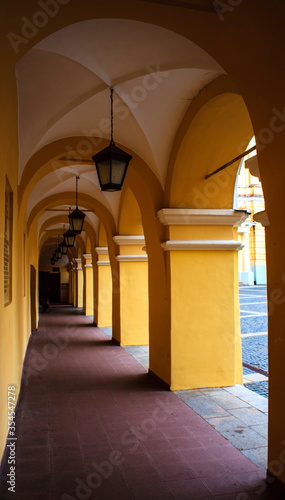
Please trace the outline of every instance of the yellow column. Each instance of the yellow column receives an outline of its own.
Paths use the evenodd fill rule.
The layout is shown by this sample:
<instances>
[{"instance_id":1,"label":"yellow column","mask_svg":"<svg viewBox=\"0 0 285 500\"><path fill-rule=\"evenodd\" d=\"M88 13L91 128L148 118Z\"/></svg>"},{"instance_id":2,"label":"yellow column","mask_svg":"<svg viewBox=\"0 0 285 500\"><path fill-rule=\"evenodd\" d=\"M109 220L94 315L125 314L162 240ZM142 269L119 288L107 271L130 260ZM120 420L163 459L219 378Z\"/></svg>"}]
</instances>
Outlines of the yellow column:
<instances>
[{"instance_id":1,"label":"yellow column","mask_svg":"<svg viewBox=\"0 0 285 500\"><path fill-rule=\"evenodd\" d=\"M84 278L83 293L83 309L84 313L88 316L93 316L94 310L94 294L93 279L93 275L92 254L83 254L83 274Z\"/></svg>"},{"instance_id":2,"label":"yellow column","mask_svg":"<svg viewBox=\"0 0 285 500\"><path fill-rule=\"evenodd\" d=\"M76 267L74 267L75 275L75 306L79 308L83 308L83 273L82 262L81 258L77 258L73 260L76 262Z\"/></svg>"},{"instance_id":3,"label":"yellow column","mask_svg":"<svg viewBox=\"0 0 285 500\"><path fill-rule=\"evenodd\" d=\"M77 307L77 273L76 268L77 270L77 264L74 258L72 261L72 303L74 307Z\"/></svg>"},{"instance_id":4,"label":"yellow column","mask_svg":"<svg viewBox=\"0 0 285 500\"><path fill-rule=\"evenodd\" d=\"M97 315L98 327L108 327L112 326L112 279L111 270L107 247L96 247L96 251L98 256L97 267L98 265L98 290Z\"/></svg>"},{"instance_id":5,"label":"yellow column","mask_svg":"<svg viewBox=\"0 0 285 500\"><path fill-rule=\"evenodd\" d=\"M223 386L229 386L242 382L241 345L240 339L237 252L242 246L237 237L237 227L246 217L246 213L232 210L163 209L158 214L161 221L169 229L169 240L161 245L167 253L168 270L170 279L171 295L171 390Z\"/></svg>"},{"instance_id":6,"label":"yellow column","mask_svg":"<svg viewBox=\"0 0 285 500\"><path fill-rule=\"evenodd\" d=\"M238 233L239 239L244 246L243 250L239 254L238 258L239 264L238 263L239 273L239 282L248 285L254 285L254 274L251 270L250 255L250 248L249 237L250 229L252 225L252 221L248 221L242 227L238 228Z\"/></svg>"},{"instance_id":7,"label":"yellow column","mask_svg":"<svg viewBox=\"0 0 285 500\"><path fill-rule=\"evenodd\" d=\"M145 239L143 235L118 235L113 238L120 249L120 253L117 257L120 267L120 308L121 328L120 345L145 345L149 343L149 322L148 299L148 258L143 248L145 244Z\"/></svg>"},{"instance_id":8,"label":"yellow column","mask_svg":"<svg viewBox=\"0 0 285 500\"><path fill-rule=\"evenodd\" d=\"M74 270L73 261L70 261L69 270L69 303L73 305L74 305Z\"/></svg>"}]
</instances>

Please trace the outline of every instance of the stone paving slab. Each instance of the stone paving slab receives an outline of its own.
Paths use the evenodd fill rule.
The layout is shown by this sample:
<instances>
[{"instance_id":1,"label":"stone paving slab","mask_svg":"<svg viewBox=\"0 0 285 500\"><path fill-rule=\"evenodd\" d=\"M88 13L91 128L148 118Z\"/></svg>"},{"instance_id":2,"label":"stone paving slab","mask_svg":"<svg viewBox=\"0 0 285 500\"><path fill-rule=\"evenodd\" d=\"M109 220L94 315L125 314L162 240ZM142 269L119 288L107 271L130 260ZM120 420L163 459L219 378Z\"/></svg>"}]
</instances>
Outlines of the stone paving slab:
<instances>
[{"instance_id":1,"label":"stone paving slab","mask_svg":"<svg viewBox=\"0 0 285 500\"><path fill-rule=\"evenodd\" d=\"M229 417L224 417L207 419L205 420L209 423L224 437L239 450L246 450L259 448L267 446L267 440L253 429L248 426L244 424L237 418L233 416L227 416Z\"/></svg>"},{"instance_id":2,"label":"stone paving slab","mask_svg":"<svg viewBox=\"0 0 285 500\"><path fill-rule=\"evenodd\" d=\"M248 426L257 425L266 426L267 424L267 415L263 413L255 408L250 407L248 408L242 408L230 410L230 413L241 421Z\"/></svg>"},{"instance_id":3,"label":"stone paving slab","mask_svg":"<svg viewBox=\"0 0 285 500\"><path fill-rule=\"evenodd\" d=\"M250 373L252 374L248 374L242 378L244 383L256 382L267 381L268 379L268 377L264 375L257 373Z\"/></svg>"},{"instance_id":4,"label":"stone paving slab","mask_svg":"<svg viewBox=\"0 0 285 500\"><path fill-rule=\"evenodd\" d=\"M206 396L198 396L194 398L183 398L184 402L203 418L206 419L214 417L218 417L228 416L229 414L223 407L216 403L213 399Z\"/></svg>"},{"instance_id":5,"label":"stone paving slab","mask_svg":"<svg viewBox=\"0 0 285 500\"><path fill-rule=\"evenodd\" d=\"M228 387L224 388L225 391L230 393L246 402L253 407L258 409L264 413L268 413L268 399L254 392L238 384L236 386L232 387Z\"/></svg>"},{"instance_id":6,"label":"stone paving slab","mask_svg":"<svg viewBox=\"0 0 285 500\"><path fill-rule=\"evenodd\" d=\"M248 450L241 450L242 453L250 460L262 470L266 471L267 467L267 455L268 451L267 446L262 447Z\"/></svg>"},{"instance_id":7,"label":"stone paving slab","mask_svg":"<svg viewBox=\"0 0 285 500\"><path fill-rule=\"evenodd\" d=\"M260 434L265 438L267 439L268 437L268 426L263 424L259 424L261 425L251 425L251 428Z\"/></svg>"},{"instance_id":8,"label":"stone paving slab","mask_svg":"<svg viewBox=\"0 0 285 500\"><path fill-rule=\"evenodd\" d=\"M233 409L249 407L249 404L242 400L230 394L227 394L224 390L219 393L217 393L214 391L205 391L204 394L208 395L208 396L213 398L214 397L216 403L226 410L233 410Z\"/></svg>"}]
</instances>

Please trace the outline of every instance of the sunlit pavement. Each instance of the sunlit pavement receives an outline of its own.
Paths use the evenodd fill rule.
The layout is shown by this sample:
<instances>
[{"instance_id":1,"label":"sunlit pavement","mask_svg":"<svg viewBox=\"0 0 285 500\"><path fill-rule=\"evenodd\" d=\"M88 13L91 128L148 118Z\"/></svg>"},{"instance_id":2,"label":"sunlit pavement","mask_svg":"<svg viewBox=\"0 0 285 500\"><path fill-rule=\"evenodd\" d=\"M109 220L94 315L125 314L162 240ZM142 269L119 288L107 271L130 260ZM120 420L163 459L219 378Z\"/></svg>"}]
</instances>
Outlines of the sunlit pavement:
<instances>
[{"instance_id":1,"label":"sunlit pavement","mask_svg":"<svg viewBox=\"0 0 285 500\"><path fill-rule=\"evenodd\" d=\"M266 286L258 285L254 286L246 286L240 287L240 313L243 361L244 386L263 396L268 397L268 347L267 342L268 338L267 334L268 330L267 315L267 301Z\"/></svg>"}]
</instances>

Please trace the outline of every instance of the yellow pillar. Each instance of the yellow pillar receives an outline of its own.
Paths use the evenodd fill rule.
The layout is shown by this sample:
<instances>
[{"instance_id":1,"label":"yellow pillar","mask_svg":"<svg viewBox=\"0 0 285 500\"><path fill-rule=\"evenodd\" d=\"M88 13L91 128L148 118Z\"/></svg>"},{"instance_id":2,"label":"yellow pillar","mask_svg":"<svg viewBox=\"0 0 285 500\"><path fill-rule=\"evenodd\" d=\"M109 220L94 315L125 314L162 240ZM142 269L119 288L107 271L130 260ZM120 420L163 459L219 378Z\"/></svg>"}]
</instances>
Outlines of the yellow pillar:
<instances>
[{"instance_id":1,"label":"yellow pillar","mask_svg":"<svg viewBox=\"0 0 285 500\"><path fill-rule=\"evenodd\" d=\"M234 385L242 382L241 343L240 339L237 252L242 246L237 237L237 227L246 217L246 213L234 210L196 209L163 209L158 214L161 222L168 227L169 240L161 245L167 254L167 262L170 281L171 299L171 390Z\"/></svg>"},{"instance_id":2,"label":"yellow pillar","mask_svg":"<svg viewBox=\"0 0 285 500\"><path fill-rule=\"evenodd\" d=\"M92 254L83 254L83 274L84 278L83 293L83 309L84 313L88 316L93 316L94 310L94 294L93 279L93 275Z\"/></svg>"},{"instance_id":3,"label":"yellow pillar","mask_svg":"<svg viewBox=\"0 0 285 500\"><path fill-rule=\"evenodd\" d=\"M143 235L118 235L113 238L120 249L120 255L116 256L120 267L120 318L121 324L120 345L147 345L149 342L149 322L148 299L148 258L143 248L145 244L145 239Z\"/></svg>"},{"instance_id":4,"label":"yellow pillar","mask_svg":"<svg viewBox=\"0 0 285 500\"><path fill-rule=\"evenodd\" d=\"M79 308L83 308L83 273L82 262L81 258L76 258L75 260L74 258L75 265L74 269L75 273L75 303L74 305Z\"/></svg>"},{"instance_id":5,"label":"yellow pillar","mask_svg":"<svg viewBox=\"0 0 285 500\"><path fill-rule=\"evenodd\" d=\"M112 326L112 279L110 263L108 253L108 247L96 247L95 251L96 250L98 258L97 264L98 268L98 292L97 311L97 315L98 327L108 327Z\"/></svg>"},{"instance_id":6,"label":"yellow pillar","mask_svg":"<svg viewBox=\"0 0 285 500\"><path fill-rule=\"evenodd\" d=\"M72 262L72 303L74 307L77 307L77 270L76 272L77 265L75 259L73 259Z\"/></svg>"},{"instance_id":7,"label":"yellow pillar","mask_svg":"<svg viewBox=\"0 0 285 500\"><path fill-rule=\"evenodd\" d=\"M70 261L69 270L69 303L73 305L74 305L74 270L73 261Z\"/></svg>"},{"instance_id":8,"label":"yellow pillar","mask_svg":"<svg viewBox=\"0 0 285 500\"><path fill-rule=\"evenodd\" d=\"M238 229L238 233L239 239L244 246L243 250L239 254L238 259L239 263L238 268L239 266L239 282L248 285L254 285L254 274L251 270L250 257L250 246L249 237L250 229L252 225L252 221L248 221L247 223Z\"/></svg>"}]
</instances>

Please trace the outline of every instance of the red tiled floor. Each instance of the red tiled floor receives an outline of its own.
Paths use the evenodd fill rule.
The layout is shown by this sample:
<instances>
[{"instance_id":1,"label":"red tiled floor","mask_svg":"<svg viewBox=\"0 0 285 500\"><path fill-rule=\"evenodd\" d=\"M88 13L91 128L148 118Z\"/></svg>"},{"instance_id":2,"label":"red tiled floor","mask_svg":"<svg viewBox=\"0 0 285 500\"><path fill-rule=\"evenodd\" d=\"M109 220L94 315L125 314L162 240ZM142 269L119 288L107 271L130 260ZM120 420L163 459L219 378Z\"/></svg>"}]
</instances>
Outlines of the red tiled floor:
<instances>
[{"instance_id":1,"label":"red tiled floor","mask_svg":"<svg viewBox=\"0 0 285 500\"><path fill-rule=\"evenodd\" d=\"M227 472L225 468L220 465L216 460L208 460L210 461L196 462L191 462L191 468L198 478L199 477L213 477L222 476L226 475Z\"/></svg>"},{"instance_id":2,"label":"red tiled floor","mask_svg":"<svg viewBox=\"0 0 285 500\"><path fill-rule=\"evenodd\" d=\"M238 498L238 494L250 490L250 495L260 490L260 500L279 497L268 496L268 486L265 492L261 491L264 475L244 456L224 439L208 424L174 394L164 390L151 379L140 365L122 348L114 345L101 330L90 325L88 318L79 314L76 309L55 309L41 317L39 330L32 335L26 359L25 374L16 422L19 439L17 445L17 474L15 500L69 500L81 497L99 500L116 500L221 499ZM1 500L8 498L4 471L0 491ZM56 352L56 356L49 360L44 354ZM34 366L34 372L26 371Z\"/></svg>"},{"instance_id":3,"label":"red tiled floor","mask_svg":"<svg viewBox=\"0 0 285 500\"><path fill-rule=\"evenodd\" d=\"M175 498L181 500L188 500L194 498L200 498L209 497L209 490L203 484L200 479L196 478L192 479L171 481L168 481L167 484L169 486L170 490Z\"/></svg>"},{"instance_id":4,"label":"red tiled floor","mask_svg":"<svg viewBox=\"0 0 285 500\"><path fill-rule=\"evenodd\" d=\"M205 485L209 492L213 495L229 494L236 493L240 492L240 484L234 476L228 475L224 475L217 477L211 477L201 478L202 483Z\"/></svg>"}]
</instances>

